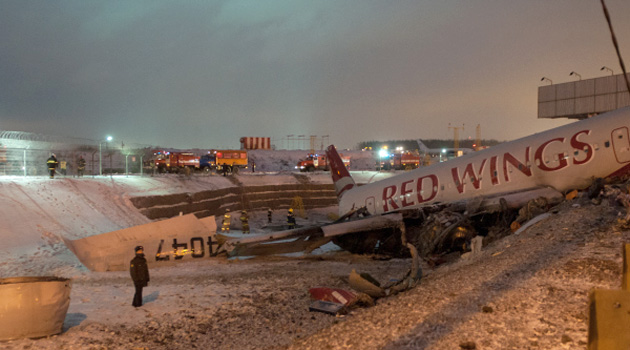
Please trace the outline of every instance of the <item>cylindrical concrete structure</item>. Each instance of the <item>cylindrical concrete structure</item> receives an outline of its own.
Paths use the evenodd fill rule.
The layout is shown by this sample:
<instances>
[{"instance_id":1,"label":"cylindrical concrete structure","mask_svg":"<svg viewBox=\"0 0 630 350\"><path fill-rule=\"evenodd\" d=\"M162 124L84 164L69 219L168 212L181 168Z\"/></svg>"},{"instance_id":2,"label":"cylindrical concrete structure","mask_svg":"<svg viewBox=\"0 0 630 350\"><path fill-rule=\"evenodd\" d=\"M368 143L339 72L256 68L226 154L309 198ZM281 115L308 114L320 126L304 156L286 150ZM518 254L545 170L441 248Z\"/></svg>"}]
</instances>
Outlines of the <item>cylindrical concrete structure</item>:
<instances>
[{"instance_id":1,"label":"cylindrical concrete structure","mask_svg":"<svg viewBox=\"0 0 630 350\"><path fill-rule=\"evenodd\" d=\"M66 314L70 303L71 282L69 279L50 276L40 277L16 277L0 279L0 340L10 340L28 337L37 338L61 333Z\"/></svg>"}]
</instances>

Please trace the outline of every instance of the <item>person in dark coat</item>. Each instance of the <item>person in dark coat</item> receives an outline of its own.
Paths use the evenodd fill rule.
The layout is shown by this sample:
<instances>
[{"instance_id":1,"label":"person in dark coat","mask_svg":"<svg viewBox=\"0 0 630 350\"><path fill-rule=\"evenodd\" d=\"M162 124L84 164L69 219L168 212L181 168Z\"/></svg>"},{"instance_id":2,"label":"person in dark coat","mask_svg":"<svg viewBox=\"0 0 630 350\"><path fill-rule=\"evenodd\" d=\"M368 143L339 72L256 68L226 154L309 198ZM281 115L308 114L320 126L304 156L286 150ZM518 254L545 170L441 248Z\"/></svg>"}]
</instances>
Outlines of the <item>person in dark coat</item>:
<instances>
[{"instance_id":1,"label":"person in dark coat","mask_svg":"<svg viewBox=\"0 0 630 350\"><path fill-rule=\"evenodd\" d=\"M77 175L78 177L82 177L83 176L86 165L86 161L83 157L82 154L77 161Z\"/></svg>"},{"instance_id":2,"label":"person in dark coat","mask_svg":"<svg viewBox=\"0 0 630 350\"><path fill-rule=\"evenodd\" d=\"M147 286L150 279L149 274L147 263L143 253L143 247L138 245L135 249L135 257L131 260L130 265L130 274L134 284L135 288L135 292L132 304L132 306L137 307L142 306L142 289Z\"/></svg>"},{"instance_id":3,"label":"person in dark coat","mask_svg":"<svg viewBox=\"0 0 630 350\"><path fill-rule=\"evenodd\" d=\"M49 172L50 177L51 179L54 178L55 172L56 169L59 163L55 155L56 154L51 154L51 155L47 160L47 165Z\"/></svg>"}]
</instances>

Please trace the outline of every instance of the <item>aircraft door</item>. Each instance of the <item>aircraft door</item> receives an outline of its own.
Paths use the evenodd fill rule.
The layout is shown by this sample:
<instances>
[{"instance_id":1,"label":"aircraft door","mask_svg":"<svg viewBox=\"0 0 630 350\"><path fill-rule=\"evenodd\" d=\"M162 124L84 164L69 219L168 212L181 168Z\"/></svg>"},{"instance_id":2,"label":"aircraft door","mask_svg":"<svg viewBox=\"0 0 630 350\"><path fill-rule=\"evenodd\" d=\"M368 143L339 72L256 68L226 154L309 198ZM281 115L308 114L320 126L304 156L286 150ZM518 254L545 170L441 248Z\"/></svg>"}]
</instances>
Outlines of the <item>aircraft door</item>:
<instances>
[{"instance_id":1,"label":"aircraft door","mask_svg":"<svg viewBox=\"0 0 630 350\"><path fill-rule=\"evenodd\" d=\"M366 197L365 205L367 209L370 214L374 214L376 213L375 202L375 198L373 197L368 197L367 199Z\"/></svg>"},{"instance_id":2,"label":"aircraft door","mask_svg":"<svg viewBox=\"0 0 630 350\"><path fill-rule=\"evenodd\" d=\"M622 127L616 129L612 131L612 143L616 158L619 163L623 163L630 162L630 139L628 129L627 127Z\"/></svg>"}]
</instances>

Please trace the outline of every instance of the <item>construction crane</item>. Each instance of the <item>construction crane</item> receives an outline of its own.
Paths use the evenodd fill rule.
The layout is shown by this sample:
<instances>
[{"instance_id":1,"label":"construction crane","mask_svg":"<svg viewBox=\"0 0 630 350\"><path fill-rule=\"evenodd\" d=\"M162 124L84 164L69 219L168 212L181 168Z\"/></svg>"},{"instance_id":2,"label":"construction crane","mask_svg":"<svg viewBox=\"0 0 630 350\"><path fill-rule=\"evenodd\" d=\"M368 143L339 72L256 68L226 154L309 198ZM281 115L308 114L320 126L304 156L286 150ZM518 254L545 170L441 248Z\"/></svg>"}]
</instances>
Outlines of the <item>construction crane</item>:
<instances>
[{"instance_id":1,"label":"construction crane","mask_svg":"<svg viewBox=\"0 0 630 350\"><path fill-rule=\"evenodd\" d=\"M448 128L450 129L448 130L453 129L454 133L454 151L456 155L458 154L459 144L459 129L464 130L464 125L463 123L461 127L454 127L450 125L450 122Z\"/></svg>"}]
</instances>

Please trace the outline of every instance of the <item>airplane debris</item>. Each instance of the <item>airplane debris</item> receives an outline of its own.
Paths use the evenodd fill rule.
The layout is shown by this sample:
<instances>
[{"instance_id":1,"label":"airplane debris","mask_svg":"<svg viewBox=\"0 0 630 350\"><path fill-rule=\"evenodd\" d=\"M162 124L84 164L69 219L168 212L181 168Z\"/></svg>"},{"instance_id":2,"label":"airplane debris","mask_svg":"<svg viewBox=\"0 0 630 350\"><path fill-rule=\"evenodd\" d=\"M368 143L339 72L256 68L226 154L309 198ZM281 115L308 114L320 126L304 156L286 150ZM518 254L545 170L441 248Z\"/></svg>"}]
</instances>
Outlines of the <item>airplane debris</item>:
<instances>
[{"instance_id":1,"label":"airplane debris","mask_svg":"<svg viewBox=\"0 0 630 350\"><path fill-rule=\"evenodd\" d=\"M215 238L216 224L213 216L199 220L193 213L168 219L74 240L62 238L65 244L77 257L82 264L92 271L98 272L127 270L130 261L134 254L133 248L138 245L144 246L146 251L150 268L166 265L168 261L188 261L192 259L206 258L217 254L217 243Z\"/></svg>"},{"instance_id":2,"label":"airplane debris","mask_svg":"<svg viewBox=\"0 0 630 350\"><path fill-rule=\"evenodd\" d=\"M526 221L530 220L534 217L542 213L546 212L549 208L549 204L547 198L543 197L541 197L531 200L523 207L519 210L518 215L515 221L521 224Z\"/></svg>"},{"instance_id":3,"label":"airplane debris","mask_svg":"<svg viewBox=\"0 0 630 350\"><path fill-rule=\"evenodd\" d=\"M349 283L353 289L366 294L374 298L379 298L394 295L414 287L420 280L422 276L422 273L419 262L419 255L416 248L413 244L406 242L404 225L402 228L401 226L402 233L401 238L406 247L408 248L412 257L411 267L402 279L396 280L381 287L380 283L368 274L358 274L355 269L352 270L349 277Z\"/></svg>"},{"instance_id":4,"label":"airplane debris","mask_svg":"<svg viewBox=\"0 0 630 350\"><path fill-rule=\"evenodd\" d=\"M311 303L309 307L309 311L316 311L334 315L344 314L348 312L344 304L328 301L316 300Z\"/></svg>"},{"instance_id":5,"label":"airplane debris","mask_svg":"<svg viewBox=\"0 0 630 350\"><path fill-rule=\"evenodd\" d=\"M525 224L519 227L520 228L513 233L517 235L525 231L530 227L539 222L551 216L553 214L549 213L543 213L530 220Z\"/></svg>"},{"instance_id":6,"label":"airplane debris","mask_svg":"<svg viewBox=\"0 0 630 350\"><path fill-rule=\"evenodd\" d=\"M567 200L571 200L575 199L578 195L578 191L576 190L574 190L569 192L565 195L565 199Z\"/></svg>"},{"instance_id":7,"label":"airplane debris","mask_svg":"<svg viewBox=\"0 0 630 350\"><path fill-rule=\"evenodd\" d=\"M350 306L356 303L359 299L356 293L346 290L337 288L319 287L309 288L309 292L311 296L311 299L316 300L326 301L338 303L342 304L346 306Z\"/></svg>"},{"instance_id":8,"label":"airplane debris","mask_svg":"<svg viewBox=\"0 0 630 350\"><path fill-rule=\"evenodd\" d=\"M475 236L475 237L471 239L471 245L470 243L471 251L465 253L460 256L464 259L471 258L473 258L477 256L481 253L483 242L483 237L481 236Z\"/></svg>"}]
</instances>

